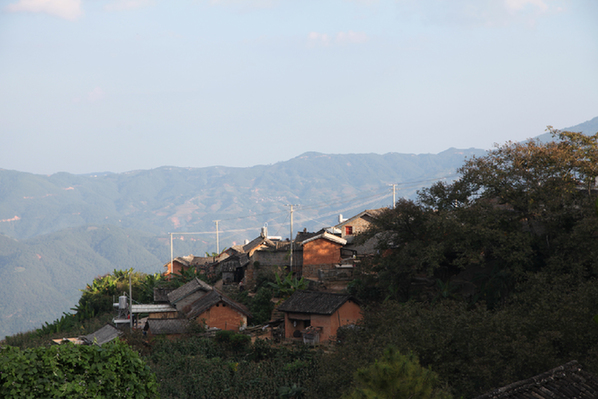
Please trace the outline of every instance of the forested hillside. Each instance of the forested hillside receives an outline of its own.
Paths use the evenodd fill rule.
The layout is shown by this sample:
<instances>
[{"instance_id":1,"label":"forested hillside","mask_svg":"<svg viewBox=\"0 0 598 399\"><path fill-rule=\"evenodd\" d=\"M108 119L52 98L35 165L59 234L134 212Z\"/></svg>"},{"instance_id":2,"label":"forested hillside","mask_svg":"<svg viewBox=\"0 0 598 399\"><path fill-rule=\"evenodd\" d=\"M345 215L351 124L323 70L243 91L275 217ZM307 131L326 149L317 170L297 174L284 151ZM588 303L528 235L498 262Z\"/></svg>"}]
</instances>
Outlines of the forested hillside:
<instances>
[{"instance_id":1,"label":"forested hillside","mask_svg":"<svg viewBox=\"0 0 598 399\"><path fill-rule=\"evenodd\" d=\"M264 224L268 223L271 234L288 236L288 204L299 204L294 215L296 229L315 229L336 224L339 212L349 216L365 209L390 205L393 201L388 183L398 183L397 196L412 196L417 189L438 178L450 178L466 158L484 151L451 149L436 155L420 155L389 153L385 155L367 154L333 155L307 153L286 162L249 168L212 167L196 169L169 167L118 174L104 174L80 176L63 173L47 176L4 170L0 170L0 231L3 235L0 250L0 290L5 294L0 312L0 336L30 329L57 318L76 304L82 286L95 277L119 269L131 268L151 273L160 272L170 257L169 232L198 232L202 234L175 237L175 256L192 254L200 255L217 250L214 220L220 220L220 249L256 237Z\"/></svg>"},{"instance_id":2,"label":"forested hillside","mask_svg":"<svg viewBox=\"0 0 598 399\"><path fill-rule=\"evenodd\" d=\"M249 335L263 332L263 328L247 329L242 332L218 331L213 338L203 334L202 325L194 325L173 341L139 331L124 335L127 342L139 351L158 379L161 398L199 397L224 398L245 396L271 398L289 397L306 398L390 397L472 398L496 388L504 387L574 361L586 372L598 375L598 258L596 242L598 227L598 134L589 136L568 132L554 132L558 140L547 143L509 143L466 162L453 182L437 182L420 191L414 199L400 199L394 208L377 213L368 229L355 240L376 239L376 254L359 262L348 290L361 306L363 318L354 326L343 327L325 347L313 348L300 343L279 345L272 340L252 340ZM111 296L126 287L130 271L117 271L112 275L88 284L73 316L66 317L34 333L7 338L7 344L27 347L43 345L59 331L80 331L91 326L100 311L111 313ZM264 272L250 295L246 290L231 292L231 296L251 309L250 325L269 321L274 302L282 302L295 290L305 289L296 278L294 284ZM170 280L133 272L133 296L149 298L155 285L182 283L197 276L192 269ZM569 381L567 388L593 395L593 388ZM550 378L538 380L548 390L555 388ZM313 327L317 327L320 319L312 318Z\"/></svg>"}]
</instances>

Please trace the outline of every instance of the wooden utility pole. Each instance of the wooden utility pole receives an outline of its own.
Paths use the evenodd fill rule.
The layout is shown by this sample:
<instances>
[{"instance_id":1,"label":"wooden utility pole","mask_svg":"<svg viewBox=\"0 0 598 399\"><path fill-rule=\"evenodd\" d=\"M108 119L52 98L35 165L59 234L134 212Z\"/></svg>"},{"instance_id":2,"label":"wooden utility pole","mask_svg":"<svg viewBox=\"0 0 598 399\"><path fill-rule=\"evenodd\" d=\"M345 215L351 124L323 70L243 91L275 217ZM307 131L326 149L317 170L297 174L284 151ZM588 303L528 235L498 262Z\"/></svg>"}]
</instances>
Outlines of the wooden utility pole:
<instances>
[{"instance_id":1,"label":"wooden utility pole","mask_svg":"<svg viewBox=\"0 0 598 399\"><path fill-rule=\"evenodd\" d=\"M296 205L286 205L290 207L290 264L289 262L290 267L290 271L292 274L293 270L293 245L294 241L293 236L293 218L294 206L298 206Z\"/></svg>"},{"instance_id":2,"label":"wooden utility pole","mask_svg":"<svg viewBox=\"0 0 598 399\"><path fill-rule=\"evenodd\" d=\"M219 254L220 254L219 247L219 221L221 220L215 220L216 228L216 239L217 249L216 253Z\"/></svg>"},{"instance_id":3,"label":"wooden utility pole","mask_svg":"<svg viewBox=\"0 0 598 399\"><path fill-rule=\"evenodd\" d=\"M392 209L395 209L396 203L396 190L395 192L396 186L398 184L390 184L388 185L392 186L393 199L392 204Z\"/></svg>"}]
</instances>

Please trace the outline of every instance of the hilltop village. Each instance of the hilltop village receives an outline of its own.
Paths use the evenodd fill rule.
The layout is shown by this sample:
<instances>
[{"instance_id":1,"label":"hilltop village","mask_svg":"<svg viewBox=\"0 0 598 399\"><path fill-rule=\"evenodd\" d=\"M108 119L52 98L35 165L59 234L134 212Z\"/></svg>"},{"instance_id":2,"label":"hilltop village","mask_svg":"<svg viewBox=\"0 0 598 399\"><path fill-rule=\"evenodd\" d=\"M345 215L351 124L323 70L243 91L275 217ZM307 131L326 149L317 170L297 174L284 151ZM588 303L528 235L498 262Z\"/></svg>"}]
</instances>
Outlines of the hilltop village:
<instances>
[{"instance_id":1,"label":"hilltop village","mask_svg":"<svg viewBox=\"0 0 598 399\"><path fill-rule=\"evenodd\" d=\"M393 208L367 210L316 232L300 231L291 241L271 236L265 227L256 238L209 257L173 256L161 272L151 276L131 269L99 277L87 285L74 311L34 332L6 338L0 359L0 395L9 396L14 383L25 386L30 397L39 397L39 369L48 378L46 388L64 396L63 392L102 392L103 397L115 397L125 386L157 393L163 398L203 397L208 398L334 398L395 397L508 399L598 398L598 265L596 247L598 224L598 137L569 132L554 132L560 141L506 144L483 157L470 159L460 171L462 177L451 183L439 182L419 192L417 200L399 199ZM105 364L124 364L125 359L132 374ZM114 381L112 392L94 381ZM99 361L73 364L93 357ZM64 369L73 375L63 379ZM51 338L59 345L47 346Z\"/></svg>"},{"instance_id":2,"label":"hilltop village","mask_svg":"<svg viewBox=\"0 0 598 399\"><path fill-rule=\"evenodd\" d=\"M129 313L136 319L135 327L143 329L151 336L162 335L172 338L187 331L191 322L201 324L209 331L229 330L245 331L252 316L247 307L233 299L239 292L255 290L257 281L264 275L287 276L288 280L301 281L305 289L296 292L284 302L275 298L273 302L278 304L260 332L267 331L267 337L316 343L325 343L336 335L340 327L353 326L361 317L362 312L359 301L347 293L346 288L353 278L353 272L358 264L375 253L375 239L356 242L357 235L367 229L373 219L385 208L366 210L345 220L340 214L338 224L314 232L300 231L292 241L270 236L266 227L262 228L259 236L241 245L235 245L226 249L216 256L201 257L193 255L178 257L164 265L166 279L176 275L198 275L179 288L154 288L154 302L150 304L132 304L130 311L113 321L117 324L129 325ZM150 315L138 320L136 315ZM213 286L204 281L215 281Z\"/></svg>"}]
</instances>

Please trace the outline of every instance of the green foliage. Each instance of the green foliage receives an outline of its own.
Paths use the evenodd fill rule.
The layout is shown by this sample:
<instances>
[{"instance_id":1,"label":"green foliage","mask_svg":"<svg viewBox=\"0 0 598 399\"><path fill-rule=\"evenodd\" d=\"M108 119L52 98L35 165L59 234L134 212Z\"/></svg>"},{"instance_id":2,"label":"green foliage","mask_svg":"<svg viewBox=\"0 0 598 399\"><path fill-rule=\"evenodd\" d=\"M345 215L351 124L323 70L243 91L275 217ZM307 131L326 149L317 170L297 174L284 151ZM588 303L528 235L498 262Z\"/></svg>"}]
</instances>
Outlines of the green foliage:
<instances>
[{"instance_id":1,"label":"green foliage","mask_svg":"<svg viewBox=\"0 0 598 399\"><path fill-rule=\"evenodd\" d=\"M306 391L309 384L318 376L319 354L311 352L302 347L288 348L275 346L267 341L258 340L253 344L248 344L246 350L239 352L230 351L215 340L197 337L191 337L185 340L171 341L159 341L154 344L149 362L155 371L160 382L160 393L162 398L230 398L234 397L253 398L279 398L284 388L290 388L295 394ZM221 336L229 338L235 334L226 333Z\"/></svg>"},{"instance_id":2,"label":"green foliage","mask_svg":"<svg viewBox=\"0 0 598 399\"><path fill-rule=\"evenodd\" d=\"M460 170L461 177L453 183L438 183L420 192L417 200L398 200L395 209L388 210L378 217L364 238L377 237L379 254L373 261L373 266L359 275L360 281L349 288L367 299L369 286L377 286L381 291L379 298L404 301L415 299L428 301L449 297L458 298L473 303L484 301L489 308L501 307L515 291L517 283L524 281L532 274L542 271L555 276L565 274L573 276L581 282L598 275L598 252L592 232L598 230L598 218L595 211L596 191L594 187L598 170L598 135L590 136L567 132L554 132L559 141L542 144L534 141L526 143L509 143L490 152L485 156L468 160Z\"/></svg>"},{"instance_id":3,"label":"green foliage","mask_svg":"<svg viewBox=\"0 0 598 399\"><path fill-rule=\"evenodd\" d=\"M285 279L281 279L280 275L276 274L276 283L268 283L269 287L271 287L274 291L274 295L277 297L288 297L293 294L297 290L303 290L308 288L308 282L304 278L298 279L294 277L292 272L291 272L283 278Z\"/></svg>"},{"instance_id":4,"label":"green foliage","mask_svg":"<svg viewBox=\"0 0 598 399\"><path fill-rule=\"evenodd\" d=\"M220 344L224 349L231 350L236 353L240 353L245 351L251 341L251 337L247 335L237 333L233 331L225 330L216 332L215 338L216 342Z\"/></svg>"},{"instance_id":5,"label":"green foliage","mask_svg":"<svg viewBox=\"0 0 598 399\"><path fill-rule=\"evenodd\" d=\"M129 290L129 276L131 279L131 283L133 294L133 298L138 302L153 303L153 288L162 278L159 274L149 275L140 272L136 272L131 268L127 270L114 270L112 274L107 274L103 276L95 278L92 283L87 285L77 305L73 309L76 313L76 318L80 321L89 319L94 317L101 313L113 311L113 303L119 296L124 294L128 296Z\"/></svg>"},{"instance_id":6,"label":"green foliage","mask_svg":"<svg viewBox=\"0 0 598 399\"><path fill-rule=\"evenodd\" d=\"M253 317L252 320L254 324L262 324L270 321L273 309L275 305L272 301L273 296L272 291L267 288L263 287L257 290L256 295L252 298L250 309Z\"/></svg>"},{"instance_id":7,"label":"green foliage","mask_svg":"<svg viewBox=\"0 0 598 399\"><path fill-rule=\"evenodd\" d=\"M322 375L312 388L326 397L331 397L351 384L351 374L365 363L372 363L382 355L381 349L391 344L404 353L412 351L418 356L423 366L430 367L445 381L449 382L454 393L466 397L475 397L493 388L503 386L544 372L574 359L583 364L585 371L598 372L598 329L593 320L598 299L598 281L592 280L579 284L575 278L562 276L555 278L545 274L536 274L517 287L517 292L500 309L490 310L482 304L472 307L464 302L447 299L434 304L411 301L406 303L391 301L366 309L363 322L359 328L343 331L342 345L337 345L335 352L323 358Z\"/></svg>"},{"instance_id":8,"label":"green foliage","mask_svg":"<svg viewBox=\"0 0 598 399\"><path fill-rule=\"evenodd\" d=\"M259 269L259 262L254 262L254 267L258 270L256 278L255 287L255 291L257 291L263 287L271 287L270 283L276 283L276 274L273 270L269 268L265 269Z\"/></svg>"},{"instance_id":9,"label":"green foliage","mask_svg":"<svg viewBox=\"0 0 598 399\"><path fill-rule=\"evenodd\" d=\"M67 344L23 350L8 346L0 349L0 397L15 398L63 397L76 398L158 398L158 387L155 376L141 358L125 344L118 340L100 347L95 345L89 346Z\"/></svg>"},{"instance_id":10,"label":"green foliage","mask_svg":"<svg viewBox=\"0 0 598 399\"><path fill-rule=\"evenodd\" d=\"M355 374L354 378L357 386L351 394L345 397L348 399L451 399L451 395L444 391L437 374L419 364L417 357L412 353L403 356L396 348L389 346L384 352L380 359L376 360L374 364L364 368L360 368Z\"/></svg>"}]
</instances>

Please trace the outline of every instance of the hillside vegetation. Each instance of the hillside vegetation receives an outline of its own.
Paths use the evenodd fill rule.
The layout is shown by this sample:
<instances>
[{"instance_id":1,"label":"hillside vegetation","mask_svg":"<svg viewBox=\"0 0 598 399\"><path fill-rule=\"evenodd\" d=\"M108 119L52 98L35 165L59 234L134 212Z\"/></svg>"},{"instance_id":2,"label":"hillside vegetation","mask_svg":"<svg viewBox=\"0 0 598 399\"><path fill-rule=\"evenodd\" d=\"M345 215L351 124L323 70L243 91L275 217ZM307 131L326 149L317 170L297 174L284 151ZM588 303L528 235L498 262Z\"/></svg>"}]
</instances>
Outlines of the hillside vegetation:
<instances>
[{"instance_id":1,"label":"hillside vegetation","mask_svg":"<svg viewBox=\"0 0 598 399\"><path fill-rule=\"evenodd\" d=\"M159 381L159 391L163 398L207 397L214 398L243 397L277 398L420 397L475 397L487 391L523 380L576 359L587 372L598 374L598 258L595 244L598 228L598 137L566 132L553 132L560 140L548 143L507 144L490 152L485 156L471 159L460 169L460 178L451 183L439 182L420 192L414 200L398 200L396 208L380 213L362 238L378 238L377 255L365 262L349 290L362 302L363 320L354 328L342 328L326 351L302 346L281 346L230 332L219 332L214 339L203 337L197 328L173 342L159 339L149 343L143 337L130 334L125 339L142 354ZM115 276L89 285L80 305L108 292L105 287L116 287L127 273L115 272ZM32 341L19 337L6 340L23 346ZM140 274L136 280L139 287L149 278ZM252 307L258 295L246 298Z\"/></svg>"},{"instance_id":2,"label":"hillside vegetation","mask_svg":"<svg viewBox=\"0 0 598 399\"><path fill-rule=\"evenodd\" d=\"M288 203L301 204L294 216L297 229L307 228L311 230L335 224L338 213L356 214L366 208L388 206L392 201L388 183L415 182L399 185L398 196L410 196L430 179L452 175L465 158L484 151L451 149L437 155L385 154L330 155L315 153L307 153L286 162L249 168L210 167L197 169L168 167L120 174L106 174L79 176L66 173L44 176L0 169L0 240L0 290L5 293L0 311L0 337L33 328L59 317L77 303L80 288L97 276L114 270L131 268L148 273L163 272L162 266L170 259L170 232L187 231L208 233L175 238L175 256L210 253L216 250L214 220L220 219L220 248L255 238L264 224L268 223L271 234L285 235L288 231Z\"/></svg>"}]
</instances>

